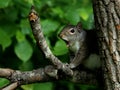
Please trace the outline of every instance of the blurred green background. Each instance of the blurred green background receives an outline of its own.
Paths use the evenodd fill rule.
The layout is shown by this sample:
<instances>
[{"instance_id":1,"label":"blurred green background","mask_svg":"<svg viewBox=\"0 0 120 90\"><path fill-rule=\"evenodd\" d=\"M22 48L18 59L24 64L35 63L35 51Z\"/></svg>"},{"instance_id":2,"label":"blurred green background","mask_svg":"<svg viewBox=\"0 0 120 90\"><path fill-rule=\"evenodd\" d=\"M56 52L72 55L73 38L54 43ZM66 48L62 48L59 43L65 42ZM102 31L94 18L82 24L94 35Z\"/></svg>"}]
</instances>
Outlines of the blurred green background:
<instances>
[{"instance_id":1,"label":"blurred green background","mask_svg":"<svg viewBox=\"0 0 120 90\"><path fill-rule=\"evenodd\" d=\"M64 42L58 38L58 34L63 27L68 23L76 25L79 21L81 21L85 29L92 29L94 26L94 22L92 4L92 0L0 0L0 68L7 68L18 69L22 71L31 70L42 67L51 63L49 62L50 61L45 59L43 54L39 49L33 36L32 33L28 19L28 15L32 4L33 5L34 5L36 9L40 16L41 20L42 29L48 44L53 53L60 59L63 61L61 62L67 62L68 58L68 50ZM76 84L70 82L64 81L59 81L57 82L53 82L41 83L26 85L21 86L18 90L79 90L94 90L97 88L96 87L88 85L84 85ZM0 78L0 87L1 87L9 83L6 79Z\"/></svg>"}]
</instances>

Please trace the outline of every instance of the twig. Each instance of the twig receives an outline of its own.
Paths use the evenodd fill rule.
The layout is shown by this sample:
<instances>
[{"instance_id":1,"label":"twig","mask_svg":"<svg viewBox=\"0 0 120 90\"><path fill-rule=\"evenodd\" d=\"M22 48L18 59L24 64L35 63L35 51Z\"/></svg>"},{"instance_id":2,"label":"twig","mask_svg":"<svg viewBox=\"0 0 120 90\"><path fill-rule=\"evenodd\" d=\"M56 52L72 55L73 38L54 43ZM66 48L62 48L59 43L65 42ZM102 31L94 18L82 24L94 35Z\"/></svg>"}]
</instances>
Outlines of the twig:
<instances>
[{"instance_id":1,"label":"twig","mask_svg":"<svg viewBox=\"0 0 120 90\"><path fill-rule=\"evenodd\" d=\"M18 83L16 81L15 83L11 83L11 84L1 89L2 90L14 90L18 87Z\"/></svg>"},{"instance_id":2,"label":"twig","mask_svg":"<svg viewBox=\"0 0 120 90\"><path fill-rule=\"evenodd\" d=\"M58 58L54 56L47 44L43 34L42 31L40 23L40 19L38 15L33 6L32 5L31 11L29 15L29 19L33 33L34 36L36 40L39 45L39 46L42 50L44 53L47 59L48 58L53 64L54 65L58 68L56 69L60 69L67 75L73 76L71 75L73 75L73 71L65 64L61 62Z\"/></svg>"},{"instance_id":3,"label":"twig","mask_svg":"<svg viewBox=\"0 0 120 90\"><path fill-rule=\"evenodd\" d=\"M4 69L0 68L0 77L6 77L4 78L11 76L14 71L15 70L9 69Z\"/></svg>"}]
</instances>

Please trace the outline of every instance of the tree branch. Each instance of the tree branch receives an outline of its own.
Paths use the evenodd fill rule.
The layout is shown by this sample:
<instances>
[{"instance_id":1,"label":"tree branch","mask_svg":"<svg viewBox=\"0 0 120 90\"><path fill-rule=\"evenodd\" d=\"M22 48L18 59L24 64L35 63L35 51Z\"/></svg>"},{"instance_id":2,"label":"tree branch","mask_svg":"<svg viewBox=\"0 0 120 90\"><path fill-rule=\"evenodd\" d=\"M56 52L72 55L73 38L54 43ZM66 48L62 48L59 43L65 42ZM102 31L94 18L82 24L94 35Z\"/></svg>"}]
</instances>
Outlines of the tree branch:
<instances>
[{"instance_id":1,"label":"tree branch","mask_svg":"<svg viewBox=\"0 0 120 90\"><path fill-rule=\"evenodd\" d=\"M23 72L18 70L6 69L0 69L0 77L3 77L9 79L11 83L17 83L17 86L25 84L28 84L36 82L45 82L54 80L63 79L69 80L73 82L89 84L97 84L97 80L95 75L94 74L94 73L84 71L80 71L76 70L73 72L73 76L70 78L67 76L63 74L64 73L54 68L54 66L49 65L44 68L40 68L36 70L30 71L23 71ZM7 74L4 73L8 72L7 73ZM7 86L8 88L8 85Z\"/></svg>"},{"instance_id":2,"label":"tree branch","mask_svg":"<svg viewBox=\"0 0 120 90\"><path fill-rule=\"evenodd\" d=\"M18 83L16 81L15 83L11 83L11 84L4 87L0 89L1 90L14 90L18 87Z\"/></svg>"},{"instance_id":3,"label":"tree branch","mask_svg":"<svg viewBox=\"0 0 120 90\"><path fill-rule=\"evenodd\" d=\"M31 9L31 11L29 15L29 19L33 33L34 36L39 46L42 50L44 53L47 59L48 58L53 64L54 65L58 67L56 68L63 70L63 72L67 75L73 76L71 75L73 75L73 71L65 64L64 64L56 57L55 57L49 48L44 37L43 32L42 34L42 29L40 23L40 19L37 13L34 8L33 6Z\"/></svg>"},{"instance_id":4,"label":"tree branch","mask_svg":"<svg viewBox=\"0 0 120 90\"><path fill-rule=\"evenodd\" d=\"M29 71L21 72L23 71L8 69L4 69L0 68L0 77L3 77L8 79L8 81L9 79L11 83L3 88L3 90L13 90L11 89L7 89L9 88L13 88L14 86L14 88L19 86L20 85L32 83L37 82L44 82L53 80L57 79L58 75L57 77L57 71L54 67L49 65L50 66L46 66L45 68L36 69L38 70Z\"/></svg>"}]
</instances>

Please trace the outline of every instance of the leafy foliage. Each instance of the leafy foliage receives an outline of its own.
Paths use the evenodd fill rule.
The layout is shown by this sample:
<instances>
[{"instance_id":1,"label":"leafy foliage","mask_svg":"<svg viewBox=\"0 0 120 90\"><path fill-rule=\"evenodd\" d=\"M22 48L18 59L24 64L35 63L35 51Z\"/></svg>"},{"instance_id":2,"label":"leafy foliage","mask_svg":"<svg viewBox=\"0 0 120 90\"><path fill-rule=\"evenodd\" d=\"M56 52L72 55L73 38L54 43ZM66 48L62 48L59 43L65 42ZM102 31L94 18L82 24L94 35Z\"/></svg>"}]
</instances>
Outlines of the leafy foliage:
<instances>
[{"instance_id":1,"label":"leafy foliage","mask_svg":"<svg viewBox=\"0 0 120 90\"><path fill-rule=\"evenodd\" d=\"M6 47L10 46L11 42L11 41L10 37L6 34L6 32L1 29L0 32L1 35L0 36L1 40L0 38L0 44L2 45L3 51Z\"/></svg>"},{"instance_id":2,"label":"leafy foliage","mask_svg":"<svg viewBox=\"0 0 120 90\"><path fill-rule=\"evenodd\" d=\"M17 45L15 47L15 52L18 57L18 59L19 57L21 61L22 60L24 62L28 61L32 55L32 51L33 52L31 45L27 42L29 41L24 40L26 41L23 41L19 43L17 43Z\"/></svg>"},{"instance_id":3,"label":"leafy foliage","mask_svg":"<svg viewBox=\"0 0 120 90\"><path fill-rule=\"evenodd\" d=\"M74 24L75 24L80 21L83 23L83 27L87 29L90 29L94 27L93 23L94 19L93 16L93 12L91 2L91 0L0 0L0 67L4 67L16 69L25 70L31 70L34 68L38 68L42 64L46 63L46 60L43 60L43 55L39 51L33 36L31 30L28 19L28 15L30 10L31 5L34 5L39 13L40 17L41 17L41 21L43 32L50 47L54 54L64 61L68 61L68 50L64 42L58 38L58 34L63 27L64 26L69 23ZM21 87L22 89L27 90L40 90L39 87L42 90L49 90L53 89L53 86L57 85L51 82L50 83L44 84L37 84L25 85ZM7 83L7 81L2 79L0 79L0 87ZM70 88L70 90L74 90L74 88ZM68 88L71 84L68 83ZM86 89L80 89L83 90L88 90Z\"/></svg>"}]
</instances>

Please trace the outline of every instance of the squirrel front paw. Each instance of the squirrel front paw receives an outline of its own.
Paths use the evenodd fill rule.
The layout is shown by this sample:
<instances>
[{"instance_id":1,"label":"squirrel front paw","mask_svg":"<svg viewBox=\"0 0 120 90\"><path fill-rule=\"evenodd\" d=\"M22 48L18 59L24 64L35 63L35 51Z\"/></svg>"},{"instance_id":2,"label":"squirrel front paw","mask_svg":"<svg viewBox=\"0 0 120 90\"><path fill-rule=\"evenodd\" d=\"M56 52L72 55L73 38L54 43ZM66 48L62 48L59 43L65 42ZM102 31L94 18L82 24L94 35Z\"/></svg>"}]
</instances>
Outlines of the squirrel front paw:
<instances>
[{"instance_id":1,"label":"squirrel front paw","mask_svg":"<svg viewBox=\"0 0 120 90\"><path fill-rule=\"evenodd\" d=\"M76 67L74 64L70 63L71 64L66 63L63 65L67 66L67 67L72 69Z\"/></svg>"},{"instance_id":2,"label":"squirrel front paw","mask_svg":"<svg viewBox=\"0 0 120 90\"><path fill-rule=\"evenodd\" d=\"M70 63L69 66L71 69L75 68L76 66L74 64Z\"/></svg>"}]
</instances>

